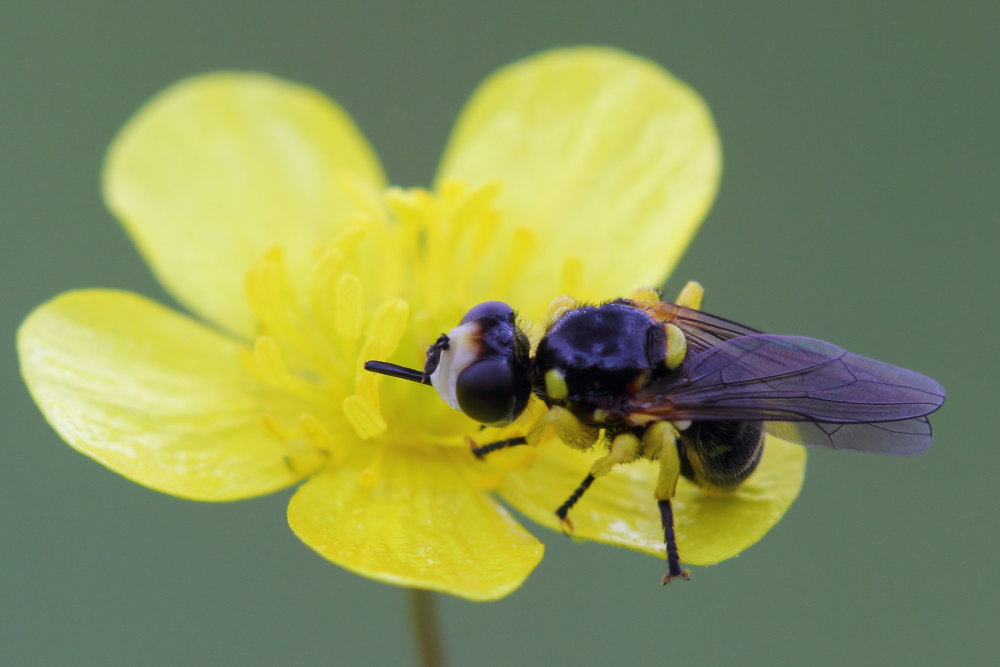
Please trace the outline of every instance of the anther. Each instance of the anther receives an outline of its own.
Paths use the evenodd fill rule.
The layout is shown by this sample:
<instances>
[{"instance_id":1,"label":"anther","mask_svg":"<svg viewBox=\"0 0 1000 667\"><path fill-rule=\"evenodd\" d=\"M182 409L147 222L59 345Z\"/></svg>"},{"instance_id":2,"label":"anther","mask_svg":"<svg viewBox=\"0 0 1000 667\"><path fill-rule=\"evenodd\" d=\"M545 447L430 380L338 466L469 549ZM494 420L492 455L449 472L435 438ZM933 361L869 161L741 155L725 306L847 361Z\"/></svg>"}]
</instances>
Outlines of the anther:
<instances>
[{"instance_id":1,"label":"anther","mask_svg":"<svg viewBox=\"0 0 1000 667\"><path fill-rule=\"evenodd\" d=\"M523 268L534 255L537 243L537 235L535 231L527 227L519 226L514 229L511 243L500 265L502 269L497 278L496 292L501 293L517 280L523 278Z\"/></svg>"},{"instance_id":2,"label":"anther","mask_svg":"<svg viewBox=\"0 0 1000 667\"><path fill-rule=\"evenodd\" d=\"M273 415L269 413L262 413L258 415L258 422L262 429L269 435L280 442L284 442L288 439L288 435L282 428Z\"/></svg>"},{"instance_id":3,"label":"anther","mask_svg":"<svg viewBox=\"0 0 1000 667\"><path fill-rule=\"evenodd\" d=\"M336 242L337 247L348 253L354 249L368 234L374 225L373 221L370 218L362 216L355 216L343 221L339 227Z\"/></svg>"},{"instance_id":4,"label":"anther","mask_svg":"<svg viewBox=\"0 0 1000 667\"><path fill-rule=\"evenodd\" d=\"M454 229L459 230L467 228L471 221L482 214L493 201L502 189L502 183L498 181L492 181L483 184L469 191L462 182L457 184L461 186L461 198L452 215L452 224ZM455 184L455 182L445 182L446 186Z\"/></svg>"},{"instance_id":5,"label":"anther","mask_svg":"<svg viewBox=\"0 0 1000 667\"><path fill-rule=\"evenodd\" d=\"M358 484L363 487L368 488L374 488L380 485L382 481L382 477L381 473L382 467L382 462L384 451L384 447L377 447L374 453L371 464L358 473Z\"/></svg>"},{"instance_id":6,"label":"anther","mask_svg":"<svg viewBox=\"0 0 1000 667\"><path fill-rule=\"evenodd\" d=\"M380 305L373 314L366 330L366 336L370 339L378 341L377 357L384 358L392 355L398 346L406 327L409 313L409 307L406 301L400 298L393 298Z\"/></svg>"},{"instance_id":7,"label":"anther","mask_svg":"<svg viewBox=\"0 0 1000 667\"><path fill-rule=\"evenodd\" d=\"M636 301L645 301L660 302L660 297L659 292L654 287L648 286L644 286L636 289L629 295L629 299Z\"/></svg>"},{"instance_id":8,"label":"anther","mask_svg":"<svg viewBox=\"0 0 1000 667\"><path fill-rule=\"evenodd\" d=\"M366 440L381 434L387 429L387 424L377 408L357 394L345 398L341 406L346 419L361 439Z\"/></svg>"},{"instance_id":9,"label":"anther","mask_svg":"<svg viewBox=\"0 0 1000 667\"><path fill-rule=\"evenodd\" d=\"M702 302L704 293L704 289L700 283L693 281L688 281L679 294L675 303L682 306L696 310L700 309Z\"/></svg>"},{"instance_id":10,"label":"anther","mask_svg":"<svg viewBox=\"0 0 1000 667\"><path fill-rule=\"evenodd\" d=\"M561 296L552 300L548 305L546 317L546 321L550 323L554 322L571 309L576 308L578 304L576 300L569 296Z\"/></svg>"},{"instance_id":11,"label":"anther","mask_svg":"<svg viewBox=\"0 0 1000 667\"><path fill-rule=\"evenodd\" d=\"M583 264L581 259L576 256L569 256L563 261L562 274L561 293L574 295L579 293L582 285L583 277Z\"/></svg>"},{"instance_id":12,"label":"anther","mask_svg":"<svg viewBox=\"0 0 1000 667\"><path fill-rule=\"evenodd\" d=\"M255 341L254 350L254 357L255 365L263 381L279 388L286 388L291 384L287 369L279 349L273 338L269 336L261 336Z\"/></svg>"},{"instance_id":13,"label":"anther","mask_svg":"<svg viewBox=\"0 0 1000 667\"><path fill-rule=\"evenodd\" d=\"M381 213L381 204L378 191L372 188L371 183L349 171L344 170L337 173L333 178L333 182L336 188L346 196L352 204L371 215L376 216Z\"/></svg>"},{"instance_id":14,"label":"anther","mask_svg":"<svg viewBox=\"0 0 1000 667\"><path fill-rule=\"evenodd\" d=\"M334 292L336 296L334 304L334 324L337 334L345 339L352 340L358 338L360 334L364 308L362 284L360 278L352 274L344 274L337 281L334 288Z\"/></svg>"},{"instance_id":15,"label":"anther","mask_svg":"<svg viewBox=\"0 0 1000 667\"><path fill-rule=\"evenodd\" d=\"M335 451L336 443L322 423L311 414L306 413L301 415L300 420L300 426L306 437L315 448L320 452L326 455L330 455Z\"/></svg>"}]
</instances>

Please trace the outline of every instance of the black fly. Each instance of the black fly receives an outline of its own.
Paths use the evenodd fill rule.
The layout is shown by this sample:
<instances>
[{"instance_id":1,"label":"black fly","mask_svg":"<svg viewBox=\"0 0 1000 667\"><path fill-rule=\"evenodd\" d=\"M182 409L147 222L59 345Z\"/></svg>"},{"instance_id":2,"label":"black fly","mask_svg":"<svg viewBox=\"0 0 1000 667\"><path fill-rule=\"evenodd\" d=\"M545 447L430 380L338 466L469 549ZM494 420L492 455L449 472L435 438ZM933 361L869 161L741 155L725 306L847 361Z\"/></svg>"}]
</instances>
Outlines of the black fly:
<instances>
[{"instance_id":1,"label":"black fly","mask_svg":"<svg viewBox=\"0 0 1000 667\"><path fill-rule=\"evenodd\" d=\"M660 474L655 493L662 520L669 569L663 583L689 574L682 569L674 535L671 501L679 475L705 487L731 491L751 476L761 457L766 432L805 445L907 456L923 453L932 443L928 415L943 405L946 391L935 381L918 373L851 353L829 343L805 337L772 335L684 306L658 301L621 299L598 305L576 305L559 311L533 353L510 305L488 301L473 307L453 330L430 346L423 372L376 360L365 363L366 370L433 386L449 405L487 426L506 426L522 413L533 395L544 402L549 411L523 436L473 447L478 458L501 448L536 443L551 426L568 446L587 450L603 437L608 453L594 463L590 473L555 512L570 527L568 512L595 480L618 464L644 458L659 462Z\"/></svg>"}]
</instances>

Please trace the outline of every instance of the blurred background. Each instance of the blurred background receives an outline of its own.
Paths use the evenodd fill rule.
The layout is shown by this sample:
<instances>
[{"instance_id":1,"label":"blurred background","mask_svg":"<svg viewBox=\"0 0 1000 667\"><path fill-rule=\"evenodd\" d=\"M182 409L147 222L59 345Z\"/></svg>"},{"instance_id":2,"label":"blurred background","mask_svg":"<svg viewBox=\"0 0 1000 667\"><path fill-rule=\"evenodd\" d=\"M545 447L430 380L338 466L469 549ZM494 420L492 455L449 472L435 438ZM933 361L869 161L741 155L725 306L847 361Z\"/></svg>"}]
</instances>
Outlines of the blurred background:
<instances>
[{"instance_id":1,"label":"blurred background","mask_svg":"<svg viewBox=\"0 0 1000 667\"><path fill-rule=\"evenodd\" d=\"M914 460L824 451L812 451L802 497L770 535L735 560L694 571L694 580L660 588L661 561L533 529L548 546L546 558L520 591L490 605L443 597L440 612L453 665L514 664L982 664L995 657L998 573L997 428L998 232L999 5L994 2L547 2L483 3L285 2L7 2L0 9L0 189L3 454L0 467L0 663L12 665L257 665L408 664L411 650L404 591L353 576L322 560L293 536L284 519L289 492L233 504L197 504L151 492L107 471L62 443L36 410L19 379L13 345L15 328L32 307L66 289L89 286L127 288L170 303L99 198L98 175L105 147L123 122L151 95L180 77L217 68L259 69L313 85L339 100L360 124L396 185L429 184L450 127L469 91L494 68L551 46L591 43L614 45L654 59L702 92L716 116L727 162L718 202L670 283L668 295L690 278L706 285L710 310L768 331L816 336L935 377L949 389L949 402L934 419L935 446Z\"/></svg>"}]
</instances>

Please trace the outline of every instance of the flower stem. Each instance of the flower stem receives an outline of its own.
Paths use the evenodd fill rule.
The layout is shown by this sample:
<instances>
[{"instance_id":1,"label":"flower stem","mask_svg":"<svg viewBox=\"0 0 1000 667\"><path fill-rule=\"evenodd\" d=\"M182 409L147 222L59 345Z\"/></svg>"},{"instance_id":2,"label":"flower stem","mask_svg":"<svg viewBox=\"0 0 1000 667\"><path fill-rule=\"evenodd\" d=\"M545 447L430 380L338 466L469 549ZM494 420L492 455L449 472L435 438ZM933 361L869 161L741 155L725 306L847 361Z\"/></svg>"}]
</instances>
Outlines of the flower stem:
<instances>
[{"instance_id":1,"label":"flower stem","mask_svg":"<svg viewBox=\"0 0 1000 667\"><path fill-rule=\"evenodd\" d=\"M419 656L419 664L423 667L444 667L445 663L438 626L433 592L417 589L409 589L409 601L411 625L411 629Z\"/></svg>"}]
</instances>

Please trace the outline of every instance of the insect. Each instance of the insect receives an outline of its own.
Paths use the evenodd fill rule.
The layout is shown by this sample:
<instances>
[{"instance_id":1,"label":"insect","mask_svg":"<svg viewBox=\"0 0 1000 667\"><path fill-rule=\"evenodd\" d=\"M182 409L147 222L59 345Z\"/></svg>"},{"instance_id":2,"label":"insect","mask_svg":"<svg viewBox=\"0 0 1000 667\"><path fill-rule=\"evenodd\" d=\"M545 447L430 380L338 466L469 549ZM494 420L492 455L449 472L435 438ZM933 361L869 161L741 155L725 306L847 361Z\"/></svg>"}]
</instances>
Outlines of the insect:
<instances>
[{"instance_id":1,"label":"insect","mask_svg":"<svg viewBox=\"0 0 1000 667\"><path fill-rule=\"evenodd\" d=\"M725 491L735 489L752 474L760 460L767 432L804 445L906 456L923 453L932 443L928 415L944 404L945 391L937 382L919 373L845 351L834 344L811 338L768 334L691 307L659 301L648 289L635 299L622 298L595 305L577 304L563 296L534 352L510 305L494 300L475 305L448 334L443 334L429 347L423 371L380 361L367 361L366 370L433 386L445 402L486 426L506 426L518 418L534 396L549 408L524 436L472 446L472 453L481 458L501 448L536 444L551 427L566 445L586 451L601 441L607 451L555 513L570 530L569 512L591 484L618 464L645 458L659 463L659 475L654 494L661 516L668 569L662 583L690 575L682 567L674 533L672 500L679 475L703 487ZM700 286L691 282L678 300L700 305Z\"/></svg>"}]
</instances>

